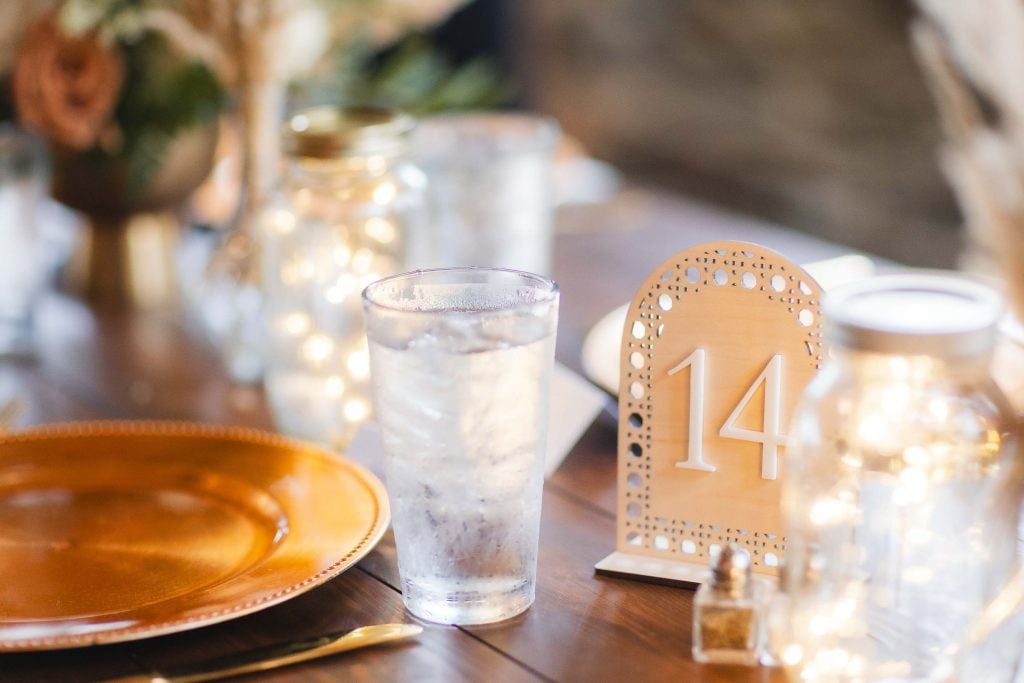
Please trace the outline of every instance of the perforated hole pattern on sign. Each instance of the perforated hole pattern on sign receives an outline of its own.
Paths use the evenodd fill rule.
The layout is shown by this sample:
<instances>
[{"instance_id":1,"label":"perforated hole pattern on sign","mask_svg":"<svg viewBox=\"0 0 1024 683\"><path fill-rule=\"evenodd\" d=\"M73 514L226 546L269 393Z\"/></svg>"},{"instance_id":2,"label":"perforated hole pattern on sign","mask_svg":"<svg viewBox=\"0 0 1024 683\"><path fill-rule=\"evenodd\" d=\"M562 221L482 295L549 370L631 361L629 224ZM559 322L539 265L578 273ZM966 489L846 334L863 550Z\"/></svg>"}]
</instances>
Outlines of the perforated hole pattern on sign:
<instances>
[{"instance_id":1,"label":"perforated hole pattern on sign","mask_svg":"<svg viewBox=\"0 0 1024 683\"><path fill-rule=\"evenodd\" d=\"M712 520L688 519L668 519L651 516L651 500L652 384L651 363L656 343L667 332L666 321L677 302L706 288L736 287L752 292L758 292L787 309L795 325L805 330L804 344L808 362L819 369L823 358L820 322L809 310L820 305L810 285L770 256L751 250L704 249L681 252L673 266L661 272L631 311L623 385L629 387L625 409L620 405L620 430L625 430L626 455L619 458L624 493L621 513L625 518L625 541L628 546L645 548L674 559L705 563L713 547L732 542L748 549L755 565L777 567L785 547L785 538L764 530L723 528Z\"/></svg>"}]
</instances>

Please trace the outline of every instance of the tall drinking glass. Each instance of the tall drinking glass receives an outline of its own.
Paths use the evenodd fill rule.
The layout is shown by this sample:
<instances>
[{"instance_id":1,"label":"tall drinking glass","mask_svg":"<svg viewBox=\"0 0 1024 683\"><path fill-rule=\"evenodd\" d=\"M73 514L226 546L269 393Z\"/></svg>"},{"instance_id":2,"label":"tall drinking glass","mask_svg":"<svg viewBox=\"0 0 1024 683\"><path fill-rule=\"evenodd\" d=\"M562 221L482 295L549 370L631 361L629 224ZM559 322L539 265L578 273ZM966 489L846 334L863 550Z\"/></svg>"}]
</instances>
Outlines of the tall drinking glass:
<instances>
[{"instance_id":1,"label":"tall drinking glass","mask_svg":"<svg viewBox=\"0 0 1024 683\"><path fill-rule=\"evenodd\" d=\"M546 275L550 273L553 236L554 187L552 176L554 150L560 137L558 125L550 118L522 113L489 112L438 115L421 121L414 132L412 150L415 161L427 175L428 186L426 195L433 255L423 254L429 266L484 266L524 270Z\"/></svg>"},{"instance_id":2,"label":"tall drinking glass","mask_svg":"<svg viewBox=\"0 0 1024 683\"><path fill-rule=\"evenodd\" d=\"M386 450L386 472L404 601L410 613L438 623L479 624L510 618L530 607L534 599L550 377L553 363L558 301L558 285L539 276L501 269L462 268L421 271L386 278L368 286L363 294L375 407Z\"/></svg>"}]
</instances>

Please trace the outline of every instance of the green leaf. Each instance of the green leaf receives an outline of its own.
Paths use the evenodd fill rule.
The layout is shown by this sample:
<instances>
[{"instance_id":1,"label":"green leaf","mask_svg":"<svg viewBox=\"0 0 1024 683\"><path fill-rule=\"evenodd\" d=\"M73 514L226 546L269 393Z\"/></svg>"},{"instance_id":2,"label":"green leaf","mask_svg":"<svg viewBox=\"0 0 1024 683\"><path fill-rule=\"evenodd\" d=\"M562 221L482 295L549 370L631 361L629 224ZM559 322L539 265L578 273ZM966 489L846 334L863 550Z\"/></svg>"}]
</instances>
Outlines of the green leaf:
<instances>
[{"instance_id":1,"label":"green leaf","mask_svg":"<svg viewBox=\"0 0 1024 683\"><path fill-rule=\"evenodd\" d=\"M394 106L420 115L441 111L489 108L499 106L509 101L513 93L495 66L486 59L479 58L455 67L422 35L413 35L402 41L397 47L381 56L365 58L362 63L350 64L355 67L346 87L338 93L351 100L372 102Z\"/></svg>"},{"instance_id":2,"label":"green leaf","mask_svg":"<svg viewBox=\"0 0 1024 683\"><path fill-rule=\"evenodd\" d=\"M432 92L430 96L418 102L413 108L414 113L422 114L448 110L459 110L496 107L508 101L512 95L511 87L501 81L500 75L492 64L482 59L477 59L449 72L444 82Z\"/></svg>"},{"instance_id":3,"label":"green leaf","mask_svg":"<svg viewBox=\"0 0 1024 683\"><path fill-rule=\"evenodd\" d=\"M136 43L122 46L127 70L126 78L115 114L124 142L121 154L132 171L132 184L143 189L159 168L166 149L175 136L190 128L207 123L217 116L225 104L226 96L219 82L211 71L201 62L182 59L168 48L163 38L154 33L149 33Z\"/></svg>"}]
</instances>

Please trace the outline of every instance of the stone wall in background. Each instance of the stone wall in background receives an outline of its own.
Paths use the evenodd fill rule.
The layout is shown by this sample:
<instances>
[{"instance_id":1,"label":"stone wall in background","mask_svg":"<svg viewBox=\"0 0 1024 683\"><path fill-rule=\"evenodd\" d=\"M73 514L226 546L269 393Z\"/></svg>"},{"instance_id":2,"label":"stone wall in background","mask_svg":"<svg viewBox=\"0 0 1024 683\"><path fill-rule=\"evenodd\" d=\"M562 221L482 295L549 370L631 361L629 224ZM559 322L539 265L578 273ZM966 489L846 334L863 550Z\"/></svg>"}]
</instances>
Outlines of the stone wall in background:
<instances>
[{"instance_id":1,"label":"stone wall in background","mask_svg":"<svg viewBox=\"0 0 1024 683\"><path fill-rule=\"evenodd\" d=\"M508 51L515 56L525 103L552 114L597 157L608 160L635 176L913 265L949 266L960 252L959 215L936 162L940 135L931 99L908 46L909 3L902 0L507 0L504 9L510 24Z\"/></svg>"}]
</instances>

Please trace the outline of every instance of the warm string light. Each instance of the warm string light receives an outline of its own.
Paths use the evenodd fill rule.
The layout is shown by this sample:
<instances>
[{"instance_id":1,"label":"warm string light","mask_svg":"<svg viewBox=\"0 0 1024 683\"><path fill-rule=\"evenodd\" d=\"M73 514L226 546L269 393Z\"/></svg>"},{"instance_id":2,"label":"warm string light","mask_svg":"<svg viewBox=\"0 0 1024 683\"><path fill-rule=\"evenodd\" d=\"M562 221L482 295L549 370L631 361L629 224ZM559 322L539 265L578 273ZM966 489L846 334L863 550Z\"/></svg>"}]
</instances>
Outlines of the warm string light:
<instances>
[{"instance_id":1,"label":"warm string light","mask_svg":"<svg viewBox=\"0 0 1024 683\"><path fill-rule=\"evenodd\" d=\"M396 230L394 224L384 218L376 217L370 217L365 224L365 234L380 243L386 245L392 243L396 237Z\"/></svg>"},{"instance_id":2,"label":"warm string light","mask_svg":"<svg viewBox=\"0 0 1024 683\"><path fill-rule=\"evenodd\" d=\"M956 420L959 408L950 395L928 395L925 370L933 369L929 363L921 368L901 357L888 360L888 368L899 381L877 382L865 389L858 413L849 398L837 405L840 412L852 417L850 434L839 439L840 462L848 472L858 473L866 462L879 469L870 475L890 486L891 514L864 520L859 495L842 479L827 491L807 503L807 519L827 538L830 529L847 529L866 523L879 537L895 524L904 543L903 556L910 558L897 574L900 582L910 590L927 591L945 565L955 566L965 551L985 556L983 532L976 524L968 532L967 547L950 547L932 527L938 499L934 488L951 480L965 440L994 457L1000 451L1001 437L997 430ZM815 603L813 609L792 615L793 625L810 636L785 646L779 655L784 665L799 669L803 681L854 681L867 673L867 660L841 644L859 638L867 638L869 632L862 595L858 594ZM895 675L911 673L911 662L892 661L885 664ZM924 425L908 426L902 419L909 412L923 416ZM895 596L890 596L888 604L875 604L876 608L896 609ZM828 571L828 567L812 563L811 570ZM921 441L908 445L920 431Z\"/></svg>"},{"instance_id":3,"label":"warm string light","mask_svg":"<svg viewBox=\"0 0 1024 683\"><path fill-rule=\"evenodd\" d=\"M282 236L291 234L295 229L297 222L294 214L290 211L286 209L273 209L266 212L265 223L269 230L271 230Z\"/></svg>"},{"instance_id":4,"label":"warm string light","mask_svg":"<svg viewBox=\"0 0 1024 683\"><path fill-rule=\"evenodd\" d=\"M386 205L391 203L396 198L397 192L396 186L391 181L384 181L376 186L372 192L372 197L374 202L380 205Z\"/></svg>"},{"instance_id":5,"label":"warm string light","mask_svg":"<svg viewBox=\"0 0 1024 683\"><path fill-rule=\"evenodd\" d=\"M882 277L847 288L826 300L833 349L827 366L809 385L806 399L794 423L784 502L788 527L786 588L775 640L778 660L789 668L792 679L812 683L850 683L881 680L946 680L974 613L984 605L986 591L1003 580L1013 566L1018 501L1010 501L999 459L1008 456L1001 436L1014 424L990 382L991 344L1001 312L998 294L965 279L931 275Z\"/></svg>"},{"instance_id":6,"label":"warm string light","mask_svg":"<svg viewBox=\"0 0 1024 683\"><path fill-rule=\"evenodd\" d=\"M350 262L352 255L350 247L346 244L338 244L332 251L332 257L336 265L340 267L346 267Z\"/></svg>"},{"instance_id":7,"label":"warm string light","mask_svg":"<svg viewBox=\"0 0 1024 683\"><path fill-rule=\"evenodd\" d=\"M345 339L337 339L327 331L319 328L311 315L303 310L295 310L278 316L277 327L293 346L298 364L296 371L311 381L300 381L297 375L289 383L279 383L279 392L293 395L296 402L322 401L336 404L338 417L348 423L359 424L370 417L370 404L365 395L369 377L369 359L365 336L360 333ZM356 223L362 229L354 231L345 223L338 223L327 232L339 241L316 257L315 251L307 246L285 258L279 269L279 281L287 289L299 290L320 284L323 300L330 306L359 308L359 292L382 275L399 270L400 261L388 247L394 247L399 238L398 227L386 216L372 215ZM274 208L266 212L264 221L267 230L281 237L295 235L301 223L294 210ZM292 194L293 207L321 217L327 213L318 203L325 200L307 188L301 188ZM395 201L397 188L388 180L371 189L370 195L376 205L387 205Z\"/></svg>"},{"instance_id":8,"label":"warm string light","mask_svg":"<svg viewBox=\"0 0 1024 683\"><path fill-rule=\"evenodd\" d=\"M363 110L316 108L292 116L286 136L289 163L280 188L267 199L260 219L266 311L272 349L265 380L269 402L280 431L313 440L342 445L354 434L353 426L370 418L368 349L363 324L361 292L371 282L400 271L418 255L407 255L409 223L422 215L423 176L403 154L412 120L396 112L367 118Z\"/></svg>"}]
</instances>

